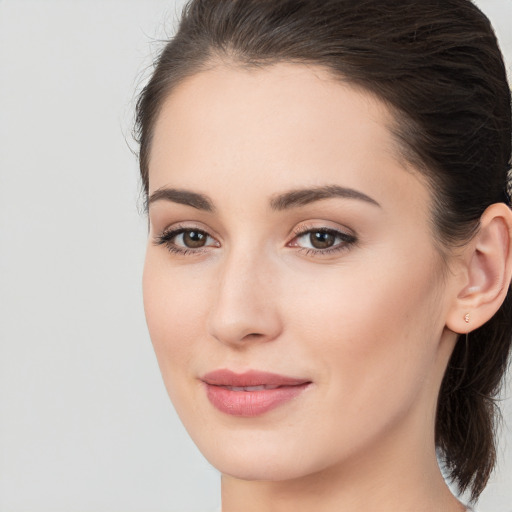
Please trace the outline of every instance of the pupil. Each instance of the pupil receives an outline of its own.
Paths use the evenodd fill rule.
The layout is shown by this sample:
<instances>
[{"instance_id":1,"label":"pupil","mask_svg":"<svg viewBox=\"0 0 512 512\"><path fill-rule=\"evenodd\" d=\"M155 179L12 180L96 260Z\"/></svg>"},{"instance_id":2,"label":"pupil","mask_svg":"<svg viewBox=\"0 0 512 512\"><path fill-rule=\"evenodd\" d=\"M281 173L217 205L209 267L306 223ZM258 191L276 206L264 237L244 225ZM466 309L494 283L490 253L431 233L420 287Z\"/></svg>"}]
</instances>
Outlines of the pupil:
<instances>
[{"instance_id":1,"label":"pupil","mask_svg":"<svg viewBox=\"0 0 512 512\"><path fill-rule=\"evenodd\" d=\"M310 241L313 247L320 249L326 248L330 247L334 245L335 237L333 234L325 232L315 232L310 234Z\"/></svg>"},{"instance_id":2,"label":"pupil","mask_svg":"<svg viewBox=\"0 0 512 512\"><path fill-rule=\"evenodd\" d=\"M183 240L185 245L190 248L196 248L204 246L207 237L203 233L195 231L186 231L183 236Z\"/></svg>"}]
</instances>

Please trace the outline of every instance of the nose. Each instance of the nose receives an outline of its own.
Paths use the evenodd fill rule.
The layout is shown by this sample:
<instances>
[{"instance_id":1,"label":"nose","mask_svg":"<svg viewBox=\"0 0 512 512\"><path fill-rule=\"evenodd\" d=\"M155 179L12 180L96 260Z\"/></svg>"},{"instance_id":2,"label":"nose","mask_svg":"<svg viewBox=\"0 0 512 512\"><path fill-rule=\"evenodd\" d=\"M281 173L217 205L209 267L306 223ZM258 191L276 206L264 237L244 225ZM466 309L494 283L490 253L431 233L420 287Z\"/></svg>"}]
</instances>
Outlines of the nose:
<instances>
[{"instance_id":1,"label":"nose","mask_svg":"<svg viewBox=\"0 0 512 512\"><path fill-rule=\"evenodd\" d=\"M238 256L234 254L226 258L219 273L209 318L209 330L212 337L225 344L240 348L250 343L272 341L278 337L282 329L281 318L277 307L279 295L271 267L263 257L242 255Z\"/></svg>"}]
</instances>

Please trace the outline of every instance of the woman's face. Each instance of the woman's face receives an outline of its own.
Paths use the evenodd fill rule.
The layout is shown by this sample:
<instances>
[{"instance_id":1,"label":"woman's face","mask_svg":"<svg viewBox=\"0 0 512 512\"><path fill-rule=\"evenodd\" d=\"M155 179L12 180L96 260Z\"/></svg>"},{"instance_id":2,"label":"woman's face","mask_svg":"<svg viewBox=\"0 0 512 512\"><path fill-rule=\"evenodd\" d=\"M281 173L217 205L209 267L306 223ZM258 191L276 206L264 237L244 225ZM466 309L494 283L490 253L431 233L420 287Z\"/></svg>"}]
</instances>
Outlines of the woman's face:
<instances>
[{"instance_id":1,"label":"woman's face","mask_svg":"<svg viewBox=\"0 0 512 512\"><path fill-rule=\"evenodd\" d=\"M444 327L453 287L434 245L429 209L429 191L416 172L405 167L389 129L391 117L382 104L371 96L332 79L322 69L291 64L281 64L253 71L222 65L187 79L168 98L156 123L150 161L150 231L144 275L144 301L149 330L167 390L187 430L206 457L223 473L246 479L280 480L298 477L376 457L416 449L419 444L433 449L435 405L440 382L455 336Z\"/></svg>"}]
</instances>

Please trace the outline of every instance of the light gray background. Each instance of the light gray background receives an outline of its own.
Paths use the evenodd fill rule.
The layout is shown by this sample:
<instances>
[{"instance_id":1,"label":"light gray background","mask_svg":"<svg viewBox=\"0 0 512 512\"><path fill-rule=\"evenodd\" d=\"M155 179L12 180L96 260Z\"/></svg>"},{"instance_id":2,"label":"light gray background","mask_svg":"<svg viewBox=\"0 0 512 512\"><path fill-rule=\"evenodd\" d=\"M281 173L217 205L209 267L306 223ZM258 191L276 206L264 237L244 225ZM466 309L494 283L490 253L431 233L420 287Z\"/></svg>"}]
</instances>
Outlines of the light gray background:
<instances>
[{"instance_id":1,"label":"light gray background","mask_svg":"<svg viewBox=\"0 0 512 512\"><path fill-rule=\"evenodd\" d=\"M139 193L136 160L128 149L135 93L160 45L155 40L171 32L177 8L171 0L39 0L0 0L0 499L1 512L182 512L215 510L219 505L219 475L204 462L187 436L168 401L146 331L142 308L140 279L146 235L145 219L137 212ZM512 399L503 403L507 428L502 436L500 466L479 505L482 512L512 512ZM512 62L512 0L481 0L477 2L494 21L510 66ZM506 395L512 396L510 383Z\"/></svg>"}]
</instances>

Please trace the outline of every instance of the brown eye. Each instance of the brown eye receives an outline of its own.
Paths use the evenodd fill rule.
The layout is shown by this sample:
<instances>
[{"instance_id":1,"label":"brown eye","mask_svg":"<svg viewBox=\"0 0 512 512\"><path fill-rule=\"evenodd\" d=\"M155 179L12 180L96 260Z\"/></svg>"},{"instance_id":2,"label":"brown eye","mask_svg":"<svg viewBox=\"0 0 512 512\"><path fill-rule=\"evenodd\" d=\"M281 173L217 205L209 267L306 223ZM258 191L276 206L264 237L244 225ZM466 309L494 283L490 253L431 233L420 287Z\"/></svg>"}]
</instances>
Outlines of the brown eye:
<instances>
[{"instance_id":1,"label":"brown eye","mask_svg":"<svg viewBox=\"0 0 512 512\"><path fill-rule=\"evenodd\" d=\"M336 240L336 235L330 232L318 231L313 231L309 233L309 238L311 246L316 249L325 249L331 247L335 244Z\"/></svg>"},{"instance_id":2,"label":"brown eye","mask_svg":"<svg viewBox=\"0 0 512 512\"><path fill-rule=\"evenodd\" d=\"M354 235L328 228L320 228L318 229L308 229L297 235L295 239L291 243L291 247L298 247L310 253L326 254L347 249L351 246L356 243L357 239Z\"/></svg>"},{"instance_id":3,"label":"brown eye","mask_svg":"<svg viewBox=\"0 0 512 512\"><path fill-rule=\"evenodd\" d=\"M182 240L183 245L188 248L200 248L205 246L208 238L207 234L203 232L195 230L186 230L181 234ZM177 238L180 238L179 234Z\"/></svg>"},{"instance_id":4,"label":"brown eye","mask_svg":"<svg viewBox=\"0 0 512 512\"><path fill-rule=\"evenodd\" d=\"M180 254L185 254L197 252L210 247L220 247L220 244L213 237L203 230L192 228L177 228L165 232L155 238L155 244L165 246L171 253Z\"/></svg>"}]
</instances>

